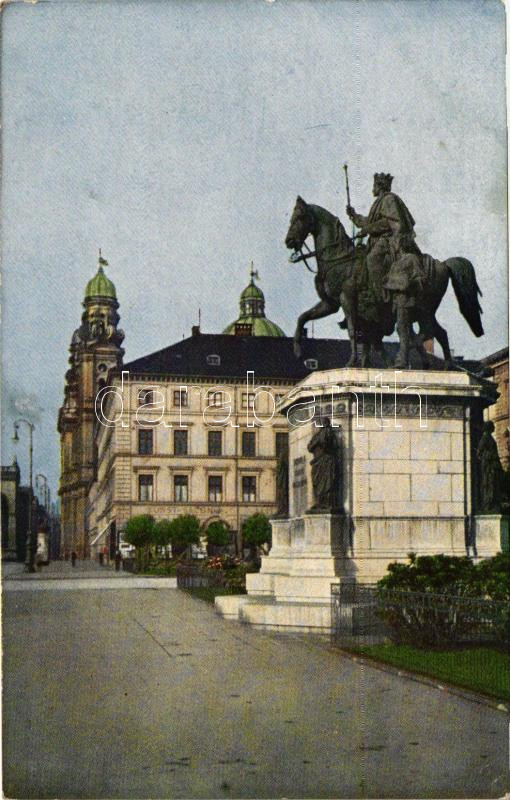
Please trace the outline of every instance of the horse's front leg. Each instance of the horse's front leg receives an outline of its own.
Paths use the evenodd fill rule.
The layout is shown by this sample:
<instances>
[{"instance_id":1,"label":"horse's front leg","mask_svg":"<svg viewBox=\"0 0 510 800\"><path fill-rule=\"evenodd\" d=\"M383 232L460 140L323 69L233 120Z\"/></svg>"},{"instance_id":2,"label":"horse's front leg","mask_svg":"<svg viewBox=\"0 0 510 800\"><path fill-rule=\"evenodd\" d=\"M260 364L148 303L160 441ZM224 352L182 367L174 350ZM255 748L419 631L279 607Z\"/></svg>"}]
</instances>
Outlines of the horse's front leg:
<instances>
[{"instance_id":1,"label":"horse's front leg","mask_svg":"<svg viewBox=\"0 0 510 800\"><path fill-rule=\"evenodd\" d=\"M317 319L323 318L337 312L339 308L339 304L332 301L322 300L311 308L304 312L299 316L293 341L294 354L296 358L300 358L302 354L301 340L304 328L307 322Z\"/></svg>"}]
</instances>

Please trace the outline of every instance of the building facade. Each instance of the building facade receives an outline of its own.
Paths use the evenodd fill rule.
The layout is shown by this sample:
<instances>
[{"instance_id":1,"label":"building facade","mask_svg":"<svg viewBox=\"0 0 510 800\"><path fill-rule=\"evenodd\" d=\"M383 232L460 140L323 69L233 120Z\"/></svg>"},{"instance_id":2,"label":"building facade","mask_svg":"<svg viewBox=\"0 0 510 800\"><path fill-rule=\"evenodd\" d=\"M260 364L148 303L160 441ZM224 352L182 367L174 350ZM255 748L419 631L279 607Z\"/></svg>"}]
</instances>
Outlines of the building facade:
<instances>
[{"instance_id":1,"label":"building facade","mask_svg":"<svg viewBox=\"0 0 510 800\"><path fill-rule=\"evenodd\" d=\"M15 458L13 464L1 467L1 515L2 537L2 559L9 560L16 560L21 550L21 545L19 541L20 521L20 470Z\"/></svg>"},{"instance_id":2,"label":"building facade","mask_svg":"<svg viewBox=\"0 0 510 800\"><path fill-rule=\"evenodd\" d=\"M500 457L504 469L510 469L510 411L509 388L509 348L505 347L484 358L482 362L493 370L493 380L497 383L499 395L497 402L488 408L485 413L486 419L493 421L495 426L494 437L497 443Z\"/></svg>"}]
</instances>

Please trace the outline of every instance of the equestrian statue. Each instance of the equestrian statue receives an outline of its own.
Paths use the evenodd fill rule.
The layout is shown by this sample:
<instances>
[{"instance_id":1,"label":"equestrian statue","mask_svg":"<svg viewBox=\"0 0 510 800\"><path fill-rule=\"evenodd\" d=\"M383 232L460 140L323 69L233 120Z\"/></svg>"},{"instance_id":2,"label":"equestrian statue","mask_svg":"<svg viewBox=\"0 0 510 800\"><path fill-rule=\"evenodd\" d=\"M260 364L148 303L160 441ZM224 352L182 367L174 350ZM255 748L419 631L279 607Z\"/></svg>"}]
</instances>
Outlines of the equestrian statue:
<instances>
[{"instance_id":1,"label":"equestrian statue","mask_svg":"<svg viewBox=\"0 0 510 800\"><path fill-rule=\"evenodd\" d=\"M414 220L403 200L391 191L392 175L376 172L373 187L374 200L367 217L357 213L350 203L347 165L345 165L347 196L347 215L360 232L351 238L347 233L339 218L320 206L308 204L298 195L285 241L286 246L294 251L290 259L291 263L304 261L309 270L308 258L315 257L317 265L315 285L320 302L299 316L294 338L294 350L297 357L302 353L300 343L306 322L335 314L341 307L346 317L340 327L347 327L351 348L351 355L347 366L356 366L358 362L358 343L362 343L362 366L371 366L373 352L378 354L387 366L388 358L383 345L383 338L392 334L396 327L400 345L394 366L408 369L411 346L418 351L424 369L429 361L423 344L426 339L436 338L442 348L446 370L454 367L446 330L438 322L435 315L451 279L460 310L476 337L483 336L479 298L481 294L471 262L459 256L442 262L422 253L415 242ZM307 249L306 240L310 233L314 240L314 251ZM412 329L415 322L419 328L417 333Z\"/></svg>"}]
</instances>

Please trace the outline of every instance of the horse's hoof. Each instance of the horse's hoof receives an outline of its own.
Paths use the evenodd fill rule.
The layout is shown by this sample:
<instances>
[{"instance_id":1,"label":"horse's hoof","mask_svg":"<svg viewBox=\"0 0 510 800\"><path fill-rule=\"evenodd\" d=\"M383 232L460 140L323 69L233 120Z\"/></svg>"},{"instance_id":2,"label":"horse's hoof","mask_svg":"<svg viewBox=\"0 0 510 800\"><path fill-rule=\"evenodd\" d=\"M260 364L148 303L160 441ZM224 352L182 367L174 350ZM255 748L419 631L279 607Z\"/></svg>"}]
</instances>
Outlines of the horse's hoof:
<instances>
[{"instance_id":1,"label":"horse's hoof","mask_svg":"<svg viewBox=\"0 0 510 800\"><path fill-rule=\"evenodd\" d=\"M354 367L358 366L358 362L357 358L353 357L351 357L347 363L346 366L347 368Z\"/></svg>"},{"instance_id":2,"label":"horse's hoof","mask_svg":"<svg viewBox=\"0 0 510 800\"><path fill-rule=\"evenodd\" d=\"M455 365L454 361L450 358L449 359L445 359L445 368L444 366L445 371L454 371L455 369Z\"/></svg>"}]
</instances>

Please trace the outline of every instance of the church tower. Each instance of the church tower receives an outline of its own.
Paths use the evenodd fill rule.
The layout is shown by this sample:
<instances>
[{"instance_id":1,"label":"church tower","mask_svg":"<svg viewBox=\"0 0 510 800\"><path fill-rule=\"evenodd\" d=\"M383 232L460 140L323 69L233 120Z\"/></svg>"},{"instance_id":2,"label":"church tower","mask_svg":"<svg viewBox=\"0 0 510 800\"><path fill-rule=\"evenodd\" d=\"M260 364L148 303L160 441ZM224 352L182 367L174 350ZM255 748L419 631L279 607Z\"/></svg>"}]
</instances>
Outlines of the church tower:
<instances>
[{"instance_id":1,"label":"church tower","mask_svg":"<svg viewBox=\"0 0 510 800\"><path fill-rule=\"evenodd\" d=\"M98 273L86 285L81 324L74 332L71 340L69 361L70 367L65 375L64 401L59 413L58 424L61 446L61 474L59 492L61 499L61 554L68 559L73 549L80 558L89 557L86 525L87 498L90 485L95 480L96 458L94 443L94 429L97 422L95 411L95 399L99 390L107 384L108 371L112 368L121 368L124 351L121 346L125 334L118 327L119 317L115 286L105 273L104 268L108 263L99 253Z\"/></svg>"}]
</instances>

